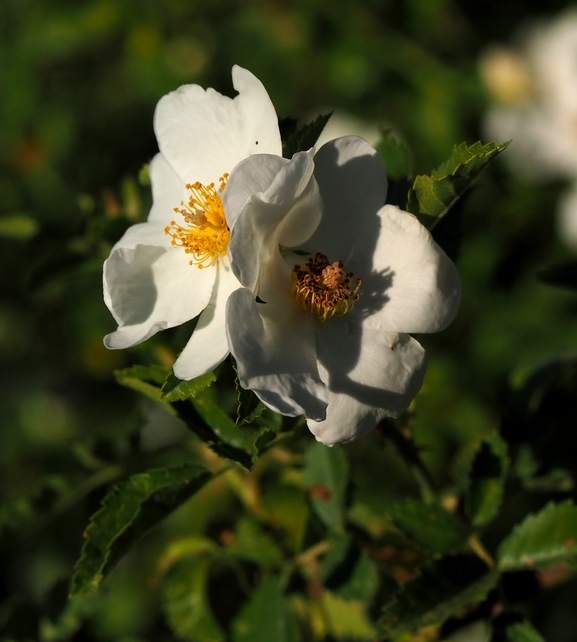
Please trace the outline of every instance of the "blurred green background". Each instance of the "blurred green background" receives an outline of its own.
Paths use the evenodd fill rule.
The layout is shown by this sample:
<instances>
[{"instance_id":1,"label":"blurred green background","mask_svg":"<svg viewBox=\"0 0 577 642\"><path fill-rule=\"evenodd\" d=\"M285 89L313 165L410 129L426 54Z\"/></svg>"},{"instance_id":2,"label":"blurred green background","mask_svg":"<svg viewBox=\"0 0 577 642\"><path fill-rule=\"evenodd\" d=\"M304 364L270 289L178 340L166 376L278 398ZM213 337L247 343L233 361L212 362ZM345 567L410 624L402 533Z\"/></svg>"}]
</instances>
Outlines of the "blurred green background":
<instances>
[{"instance_id":1,"label":"blurred green background","mask_svg":"<svg viewBox=\"0 0 577 642\"><path fill-rule=\"evenodd\" d=\"M265 84L280 117L308 118L334 107L392 131L409 146L413 173L429 172L448 156L454 143L478 141L482 116L490 101L478 72L478 56L490 42L508 42L516 29L531 17L552 15L569 4L561 1L403 0L209 0L138 0L2 0L0 7L0 413L0 495L5 506L0 511L0 626L7 640L37 640L39 623L44 640L173 640L159 611L157 559L173 539L202 532L221 540L237 521L246 500L238 481L222 478L180 509L130 555L67 630L50 628L65 604L67 586L88 519L96 509L108 483L151 466L199 458L199 444L170 415L117 384L112 371L136 363L170 364L191 330L185 327L166 332L131 351L107 352L101 338L116 327L101 296L101 265L127 225L146 218L150 202L149 188L138 180L139 172L157 150L151 123L156 103L162 95L185 83L198 83L231 95L230 69L234 63L248 68ZM503 425L519 443L526 428L506 421L505 402L538 364L560 356L574 355L577 344L577 300L573 293L544 285L536 279L537 270L572 254L554 234L554 213L562 182L535 186L512 174L501 157L481 178L460 209L461 233L457 259L464 291L461 313L450 329L440 335L419 337L429 354L429 372L416 404L415 435L439 485L450 491L460 457L473 440ZM392 497L415 492L403 463L376 433L345 447L357 493L359 521L369 522ZM533 617L548 641L571 642L577 634L576 579L555 588L531 605ZM561 407L566 432L543 439L539 422L531 428L541 439L537 468L575 471L575 407L570 386L548 410L550 417ZM266 495L272 509L296 524L301 498L290 479L291 460L280 474L270 462L262 470L275 478ZM505 506L511 521L496 528L495 539L530 508L538 508L551 496L537 495L530 504ZM212 606L237 597L225 572L213 587ZM574 494L570 482L562 497Z\"/></svg>"}]
</instances>

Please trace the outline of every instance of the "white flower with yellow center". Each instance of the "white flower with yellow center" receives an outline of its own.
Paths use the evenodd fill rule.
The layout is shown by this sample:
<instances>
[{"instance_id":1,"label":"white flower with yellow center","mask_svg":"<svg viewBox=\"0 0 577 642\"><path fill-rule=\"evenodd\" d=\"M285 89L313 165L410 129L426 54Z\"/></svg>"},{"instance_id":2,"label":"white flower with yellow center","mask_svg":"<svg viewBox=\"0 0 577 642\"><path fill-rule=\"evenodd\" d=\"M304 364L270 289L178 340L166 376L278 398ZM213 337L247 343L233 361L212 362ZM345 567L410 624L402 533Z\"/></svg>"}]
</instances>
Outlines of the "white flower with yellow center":
<instances>
[{"instance_id":1,"label":"white flower with yellow center","mask_svg":"<svg viewBox=\"0 0 577 642\"><path fill-rule=\"evenodd\" d=\"M153 205L147 222L132 226L114 247L104 266L104 300L119 325L118 329L105 337L105 346L114 349L127 348L143 341L161 330L179 325L200 314L195 331L174 365L175 375L183 379L191 379L211 370L228 355L224 321L226 299L240 285L230 270L227 254L230 232L222 197L229 189L226 185L228 175L238 162L253 154L281 154L282 148L276 113L267 93L260 81L245 69L235 66L232 71L233 86L239 93L233 100L210 88L206 90L197 85L186 85L160 99L155 112L154 127L160 151L150 163Z\"/></svg>"},{"instance_id":2,"label":"white flower with yellow center","mask_svg":"<svg viewBox=\"0 0 577 642\"><path fill-rule=\"evenodd\" d=\"M306 415L309 427L317 439L327 444L349 441L371 430L384 416L394 416L405 410L420 388L426 367L423 347L407 333L434 332L442 329L455 317L460 297L460 281L455 267L416 218L392 205L383 205L386 194L386 174L377 153L368 143L357 137L345 137L327 143L317 152L301 152L289 160L267 155L246 159L231 173L224 199L231 229L229 253L232 269L244 287L231 294L227 304L227 331L232 354L236 358L241 385L254 391L267 406L287 416Z\"/></svg>"}]
</instances>

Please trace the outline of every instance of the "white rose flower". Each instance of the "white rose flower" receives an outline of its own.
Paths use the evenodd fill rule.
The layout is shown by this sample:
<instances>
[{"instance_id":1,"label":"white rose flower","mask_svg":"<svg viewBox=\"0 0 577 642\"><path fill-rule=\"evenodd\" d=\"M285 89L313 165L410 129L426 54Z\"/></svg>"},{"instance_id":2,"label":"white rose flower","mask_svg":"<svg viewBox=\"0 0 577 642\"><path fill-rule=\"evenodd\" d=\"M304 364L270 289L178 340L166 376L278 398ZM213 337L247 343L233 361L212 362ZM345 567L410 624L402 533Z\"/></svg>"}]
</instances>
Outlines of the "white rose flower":
<instances>
[{"instance_id":1,"label":"white rose flower","mask_svg":"<svg viewBox=\"0 0 577 642\"><path fill-rule=\"evenodd\" d=\"M392 205L384 205L387 184L384 169L375 149L357 136L336 139L315 151L297 153L291 161L267 155L255 156L240 163L231 175L224 199L232 232L228 251L232 269L244 287L232 293L227 303L226 325L231 351L237 362L241 385L254 391L267 406L287 416L306 415L308 426L318 440L328 444L349 441L371 431L384 416L395 416L405 410L420 388L426 367L424 349L408 332L434 332L443 329L456 315L460 297L460 281L455 267L416 218Z\"/></svg>"},{"instance_id":2,"label":"white rose flower","mask_svg":"<svg viewBox=\"0 0 577 642\"><path fill-rule=\"evenodd\" d=\"M104 338L105 345L112 349L126 348L139 343L161 330L179 325L200 314L195 331L174 365L175 376L184 379L192 379L215 368L228 354L224 320L226 299L239 284L230 269L226 253L230 235L226 211L222 201L228 175L239 161L253 154L281 154L282 147L275 110L261 82L247 70L235 65L232 70L233 87L239 92L233 100L210 88L206 90L197 85L185 85L163 97L158 103L154 118L154 127L160 151L150 163L153 205L147 222L132 226L114 247L104 266L104 300L119 325L118 329Z\"/></svg>"},{"instance_id":3,"label":"white rose flower","mask_svg":"<svg viewBox=\"0 0 577 642\"><path fill-rule=\"evenodd\" d=\"M492 47L483 54L480 65L482 75L490 92L496 101L486 115L484 129L487 138L503 140L512 138L514 143L506 154L515 167L532 178L553 178L558 177L574 179L577 175L577 65L574 60L577 49L577 11L570 9L553 20L536 23L524 35L522 47L518 50L504 47Z\"/></svg>"}]
</instances>

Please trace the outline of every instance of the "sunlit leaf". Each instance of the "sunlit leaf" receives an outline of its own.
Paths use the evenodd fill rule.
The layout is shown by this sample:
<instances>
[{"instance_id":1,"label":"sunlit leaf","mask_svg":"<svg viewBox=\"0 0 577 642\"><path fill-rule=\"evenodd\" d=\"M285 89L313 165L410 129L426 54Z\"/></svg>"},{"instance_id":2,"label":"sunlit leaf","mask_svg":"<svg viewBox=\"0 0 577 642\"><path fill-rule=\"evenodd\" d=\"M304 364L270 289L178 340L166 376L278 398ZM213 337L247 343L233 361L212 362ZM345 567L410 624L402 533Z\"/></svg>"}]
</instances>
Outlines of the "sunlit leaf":
<instances>
[{"instance_id":1,"label":"sunlit leaf","mask_svg":"<svg viewBox=\"0 0 577 642\"><path fill-rule=\"evenodd\" d=\"M156 401L162 401L162 395L161 388L170 372L169 369L155 365L145 366L137 365L121 370L114 371L115 379L122 385L147 396ZM171 408L167 402L164 407Z\"/></svg>"},{"instance_id":2,"label":"sunlit leaf","mask_svg":"<svg viewBox=\"0 0 577 642\"><path fill-rule=\"evenodd\" d=\"M491 570L478 557L467 555L457 555L443 558L423 568L420 575L401 586L393 599L384 606L382 618L380 624L384 632L389 635L414 631L423 626L442 623L456 612L482 601L497 582L499 574Z\"/></svg>"},{"instance_id":3,"label":"sunlit leaf","mask_svg":"<svg viewBox=\"0 0 577 642\"><path fill-rule=\"evenodd\" d=\"M412 188L409 192L407 210L416 215L423 224L430 229L434 228L461 196L472 184L475 179L487 166L494 158L508 146L508 142L499 144L492 142L485 145L479 142L469 146L465 143L455 146L449 159L430 175L420 175L416 177Z\"/></svg>"},{"instance_id":4,"label":"sunlit leaf","mask_svg":"<svg viewBox=\"0 0 577 642\"><path fill-rule=\"evenodd\" d=\"M86 538L80 558L77 563L72 581L71 591L73 595L85 592L97 587L136 541L148 530L199 490L212 477L212 473L197 464L188 464L176 467L156 469L130 477L127 481L114 487L103 500L101 508L91 517L91 522L86 531Z\"/></svg>"},{"instance_id":5,"label":"sunlit leaf","mask_svg":"<svg viewBox=\"0 0 577 642\"><path fill-rule=\"evenodd\" d=\"M498 559L499 567L503 570L510 570L526 568L547 569L564 562L573 568L577 568L577 508L570 500L559 504L550 503L537 514L530 515L517 525L501 544L498 551Z\"/></svg>"},{"instance_id":6,"label":"sunlit leaf","mask_svg":"<svg viewBox=\"0 0 577 642\"><path fill-rule=\"evenodd\" d=\"M161 398L170 402L187 399L195 396L200 392L212 384L217 379L216 375L212 372L207 373L191 380L184 381L177 378L171 371L163 383L161 391Z\"/></svg>"},{"instance_id":7,"label":"sunlit leaf","mask_svg":"<svg viewBox=\"0 0 577 642\"><path fill-rule=\"evenodd\" d=\"M376 629L371 622L368 616L366 606L363 602L355 600L346 600L326 590L323 595L323 606L327 613L330 633L338 640L349 641L374 641L376 638Z\"/></svg>"}]
</instances>

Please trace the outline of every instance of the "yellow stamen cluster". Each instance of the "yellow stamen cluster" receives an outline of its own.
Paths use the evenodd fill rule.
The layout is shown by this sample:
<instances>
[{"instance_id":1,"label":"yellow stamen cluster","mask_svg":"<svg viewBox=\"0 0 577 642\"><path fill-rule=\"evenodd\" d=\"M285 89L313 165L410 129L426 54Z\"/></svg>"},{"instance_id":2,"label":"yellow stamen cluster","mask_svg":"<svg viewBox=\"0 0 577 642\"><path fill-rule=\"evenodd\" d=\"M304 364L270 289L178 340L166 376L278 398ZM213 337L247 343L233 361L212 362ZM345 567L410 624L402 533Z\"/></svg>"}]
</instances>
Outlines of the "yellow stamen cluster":
<instances>
[{"instance_id":1,"label":"yellow stamen cluster","mask_svg":"<svg viewBox=\"0 0 577 642\"><path fill-rule=\"evenodd\" d=\"M181 201L180 207L174 207L174 212L183 215L185 226L177 224L174 220L165 229L165 233L172 237L171 245L183 247L186 254L192 254L191 265L196 264L199 269L212 265L219 255L225 255L230 237L230 231L227 224L222 199L215 187L214 183L205 186L199 182L192 184L187 184L185 188L191 192L188 202ZM224 174L219 180L221 193L226 186L228 174Z\"/></svg>"},{"instance_id":2,"label":"yellow stamen cluster","mask_svg":"<svg viewBox=\"0 0 577 642\"><path fill-rule=\"evenodd\" d=\"M343 263L338 261L330 263L325 255L317 252L314 256L303 263L295 265L291 274L292 282L291 293L293 297L303 308L316 316L323 322L334 316L342 316L351 310L360 296L358 291L362 283L361 279L356 280L354 289L351 288L352 273L345 273L343 269Z\"/></svg>"}]
</instances>

